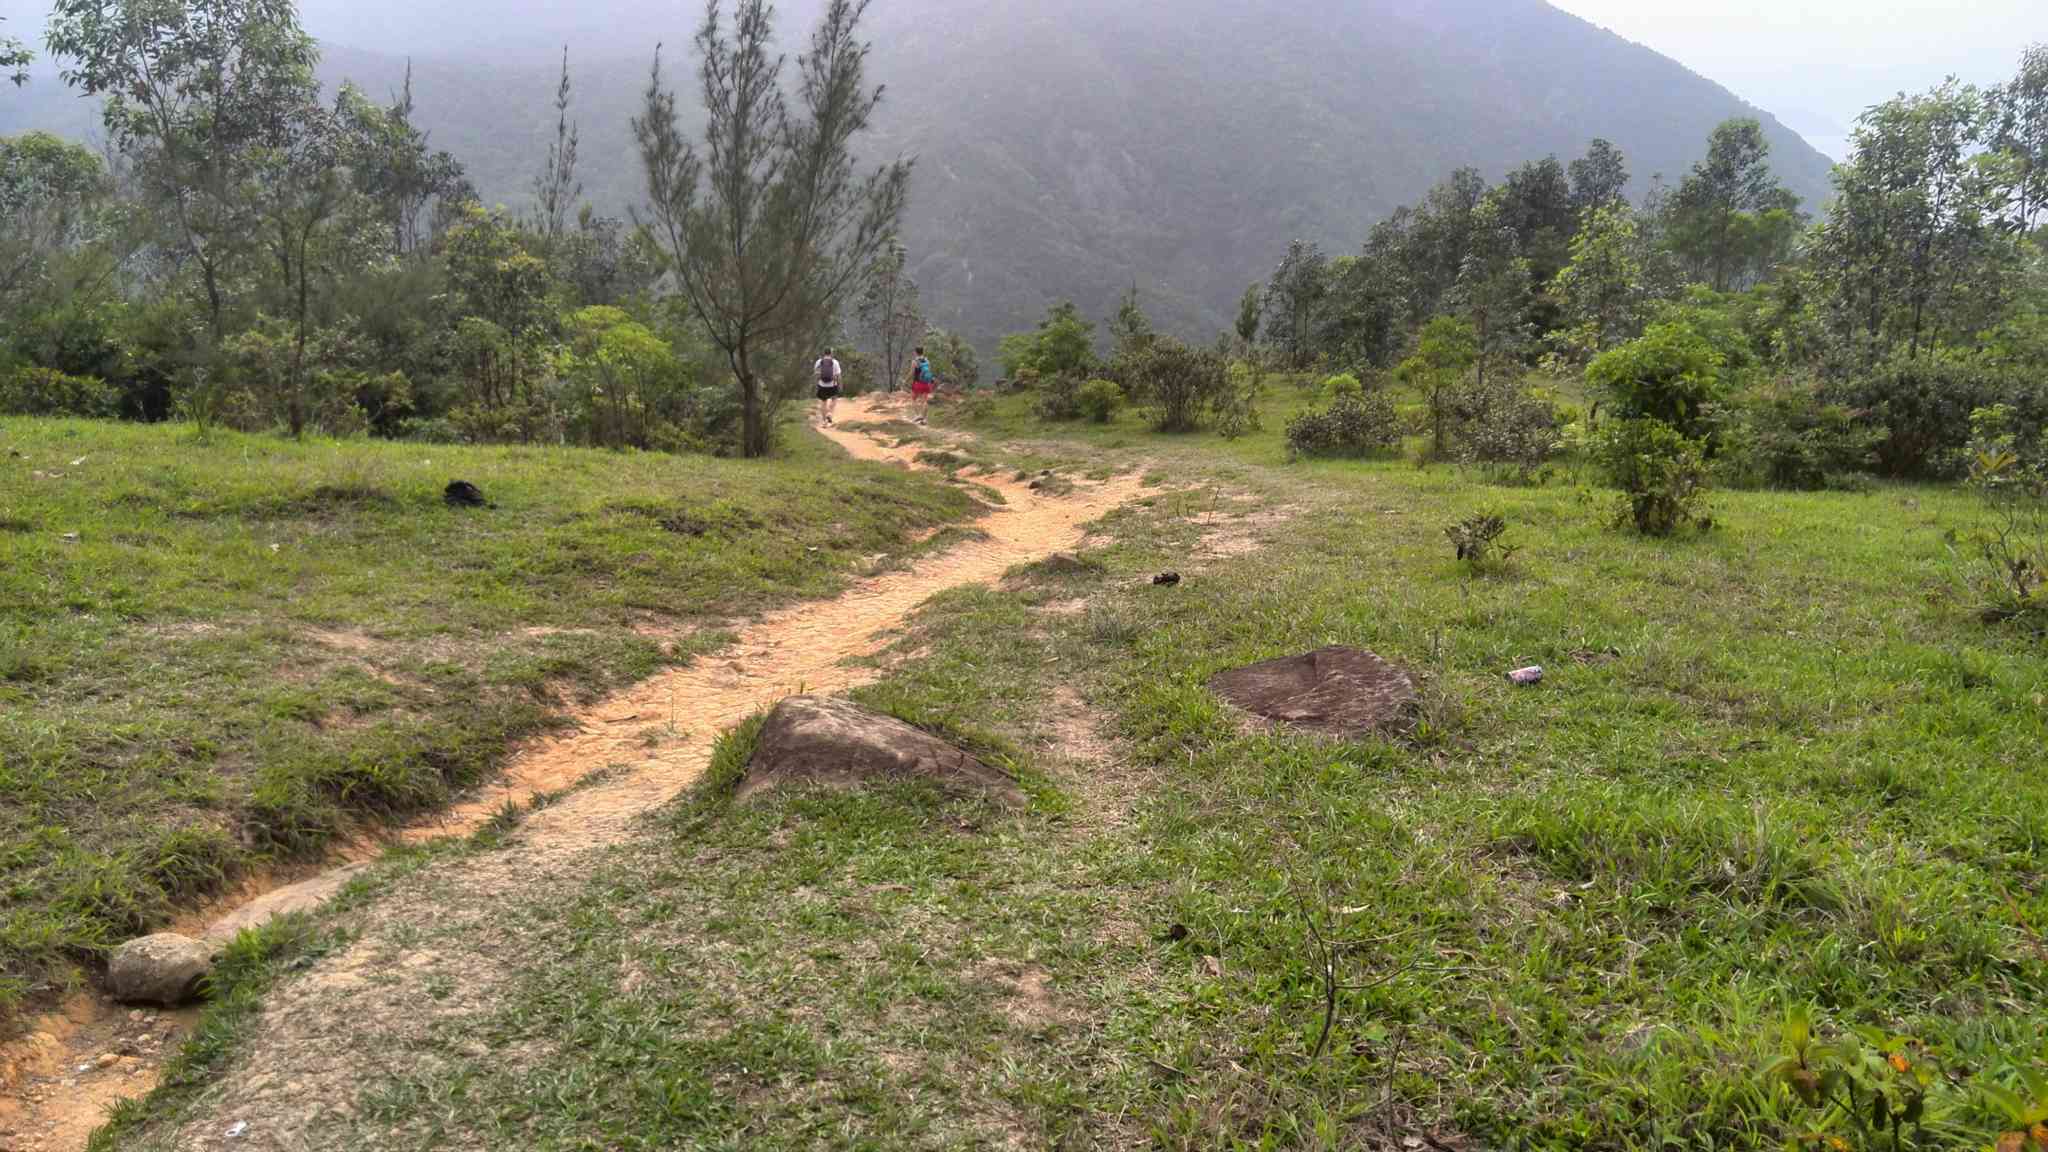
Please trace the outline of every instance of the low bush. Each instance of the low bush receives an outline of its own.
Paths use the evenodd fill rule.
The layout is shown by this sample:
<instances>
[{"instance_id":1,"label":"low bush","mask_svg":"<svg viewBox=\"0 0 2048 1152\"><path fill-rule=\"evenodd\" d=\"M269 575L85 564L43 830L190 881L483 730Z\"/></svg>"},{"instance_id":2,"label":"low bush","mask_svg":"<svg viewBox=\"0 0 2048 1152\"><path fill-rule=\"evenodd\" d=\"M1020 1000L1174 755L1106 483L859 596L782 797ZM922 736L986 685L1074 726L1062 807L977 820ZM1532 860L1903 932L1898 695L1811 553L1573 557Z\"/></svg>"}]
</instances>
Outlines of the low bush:
<instances>
[{"instance_id":1,"label":"low bush","mask_svg":"<svg viewBox=\"0 0 2048 1152\"><path fill-rule=\"evenodd\" d=\"M1039 418L1050 421L1070 421L1080 419L1084 413L1081 401L1082 381L1076 377L1061 375L1044 379L1038 383L1038 398L1035 406Z\"/></svg>"},{"instance_id":2,"label":"low bush","mask_svg":"<svg viewBox=\"0 0 2048 1152\"><path fill-rule=\"evenodd\" d=\"M1970 470L1965 451L1972 437L1972 413L1999 403L2012 388L1999 371L1969 357L1937 352L1918 356L1899 355L1868 372L1826 390L1825 400L1862 413L1865 424L1879 433L1873 448L1876 469L1885 475L1903 478L1954 478Z\"/></svg>"},{"instance_id":3,"label":"low bush","mask_svg":"<svg viewBox=\"0 0 2048 1152\"><path fill-rule=\"evenodd\" d=\"M28 416L64 416L90 418L111 418L119 414L119 397L116 390L97 378L74 376L43 367L21 367L0 376L0 414Z\"/></svg>"},{"instance_id":4,"label":"low bush","mask_svg":"<svg viewBox=\"0 0 2048 1152\"><path fill-rule=\"evenodd\" d=\"M1381 393L1336 400L1323 409L1302 412L1291 421L1285 431L1291 457L1362 457L1393 450L1401 440L1402 426L1391 401Z\"/></svg>"},{"instance_id":5,"label":"low bush","mask_svg":"<svg viewBox=\"0 0 2048 1152\"><path fill-rule=\"evenodd\" d=\"M1991 514L1988 523L1974 534L1975 567L1967 577L1986 622L2023 624L2035 631L2048 631L2048 469L2024 461L2018 452L2011 408L1996 405L1973 414L1974 435L1970 448L1970 488L1979 494Z\"/></svg>"},{"instance_id":6,"label":"low bush","mask_svg":"<svg viewBox=\"0 0 2048 1152\"><path fill-rule=\"evenodd\" d=\"M1876 461L1876 447L1886 434L1862 420L1859 413L1841 404L1825 402L1815 384L1782 380L1744 399L1734 424L1724 433L1723 470L1730 480L1743 486L1795 490L1852 489Z\"/></svg>"},{"instance_id":7,"label":"low bush","mask_svg":"<svg viewBox=\"0 0 2048 1152\"><path fill-rule=\"evenodd\" d=\"M1364 394L1364 387L1356 375L1347 373L1330 377L1323 381L1317 393L1327 402L1345 398L1358 398Z\"/></svg>"},{"instance_id":8,"label":"low bush","mask_svg":"<svg viewBox=\"0 0 2048 1152\"><path fill-rule=\"evenodd\" d=\"M1088 382L1080 389L1077 399L1081 411L1094 423L1109 424L1123 405L1125 399L1121 388L1115 381L1096 379Z\"/></svg>"},{"instance_id":9,"label":"low bush","mask_svg":"<svg viewBox=\"0 0 2048 1152\"><path fill-rule=\"evenodd\" d=\"M1620 520L1647 536L1668 536L1690 525L1707 526L1710 522L1704 507L1709 482L1702 444L1659 420L1633 419L1615 422L1607 428L1600 444L1600 460L1610 482L1624 494Z\"/></svg>"},{"instance_id":10,"label":"low bush","mask_svg":"<svg viewBox=\"0 0 2048 1152\"><path fill-rule=\"evenodd\" d=\"M1526 480L1561 450L1562 424L1558 411L1548 399L1516 382L1510 381L1466 392L1458 403L1453 452L1455 458L1470 463L1506 466Z\"/></svg>"},{"instance_id":11,"label":"low bush","mask_svg":"<svg viewBox=\"0 0 2048 1152\"><path fill-rule=\"evenodd\" d=\"M1215 403L1215 423L1218 433L1226 439L1235 440L1248 433L1262 430L1263 422L1260 410L1260 401L1264 391L1264 369L1256 363L1240 362L1231 366L1227 374L1224 393Z\"/></svg>"},{"instance_id":12,"label":"low bush","mask_svg":"<svg viewBox=\"0 0 2048 1152\"><path fill-rule=\"evenodd\" d=\"M1125 382L1135 400L1142 402L1151 425L1160 432L1189 432L1201 427L1211 414L1228 408L1233 393L1230 374L1225 357L1211 350L1194 348L1163 336L1154 340L1129 368L1131 379Z\"/></svg>"},{"instance_id":13,"label":"low bush","mask_svg":"<svg viewBox=\"0 0 2048 1152\"><path fill-rule=\"evenodd\" d=\"M1445 532L1455 548L1457 559L1478 572L1496 564L1505 567L1520 549L1505 540L1509 527L1505 517L1497 513L1483 513L1471 516L1447 528Z\"/></svg>"},{"instance_id":14,"label":"low bush","mask_svg":"<svg viewBox=\"0 0 2048 1152\"><path fill-rule=\"evenodd\" d=\"M1598 392L1605 394L1624 417L1654 419L1693 439L1705 436L1709 413L1720 393L1725 357L1701 334L1683 322L1652 325L1641 338L1601 355L1587 368L1587 381Z\"/></svg>"}]
</instances>

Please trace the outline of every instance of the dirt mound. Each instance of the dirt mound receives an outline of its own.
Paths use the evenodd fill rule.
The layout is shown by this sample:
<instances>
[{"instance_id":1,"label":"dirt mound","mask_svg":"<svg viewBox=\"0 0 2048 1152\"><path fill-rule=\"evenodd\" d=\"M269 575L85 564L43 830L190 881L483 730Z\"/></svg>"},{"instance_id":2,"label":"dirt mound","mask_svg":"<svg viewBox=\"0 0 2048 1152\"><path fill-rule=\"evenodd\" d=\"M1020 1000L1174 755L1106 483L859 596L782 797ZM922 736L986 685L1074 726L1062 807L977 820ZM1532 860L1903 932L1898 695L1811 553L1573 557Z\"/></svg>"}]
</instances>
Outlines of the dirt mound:
<instances>
[{"instance_id":1,"label":"dirt mound","mask_svg":"<svg viewBox=\"0 0 2048 1152\"><path fill-rule=\"evenodd\" d=\"M1017 804L1024 797L1014 777L915 727L833 697L808 696L786 699L770 713L738 796L743 799L766 789L797 781L815 781L841 787L855 787L872 781L927 780L952 793L991 796Z\"/></svg>"},{"instance_id":2,"label":"dirt mound","mask_svg":"<svg viewBox=\"0 0 2048 1152\"><path fill-rule=\"evenodd\" d=\"M1342 737L1358 737L1379 733L1407 731L1412 725L1417 694L1409 675L1371 652L1346 647L1329 648L1224 672L1210 679L1210 689L1235 706L1263 719Z\"/></svg>"}]
</instances>

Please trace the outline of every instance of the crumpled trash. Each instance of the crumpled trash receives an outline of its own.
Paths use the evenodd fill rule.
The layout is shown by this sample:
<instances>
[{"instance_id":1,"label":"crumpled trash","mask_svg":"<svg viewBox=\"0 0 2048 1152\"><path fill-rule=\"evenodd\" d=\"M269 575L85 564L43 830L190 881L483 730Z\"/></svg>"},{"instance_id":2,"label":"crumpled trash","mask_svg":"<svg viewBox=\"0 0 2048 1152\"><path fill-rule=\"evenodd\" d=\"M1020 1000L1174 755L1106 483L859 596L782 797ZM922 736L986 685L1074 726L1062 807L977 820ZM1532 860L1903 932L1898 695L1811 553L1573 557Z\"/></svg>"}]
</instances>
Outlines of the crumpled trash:
<instances>
[{"instance_id":1,"label":"crumpled trash","mask_svg":"<svg viewBox=\"0 0 2048 1152\"><path fill-rule=\"evenodd\" d=\"M1546 671L1540 666L1531 666L1507 673L1507 679L1512 683L1518 686L1532 686L1542 682Z\"/></svg>"}]
</instances>

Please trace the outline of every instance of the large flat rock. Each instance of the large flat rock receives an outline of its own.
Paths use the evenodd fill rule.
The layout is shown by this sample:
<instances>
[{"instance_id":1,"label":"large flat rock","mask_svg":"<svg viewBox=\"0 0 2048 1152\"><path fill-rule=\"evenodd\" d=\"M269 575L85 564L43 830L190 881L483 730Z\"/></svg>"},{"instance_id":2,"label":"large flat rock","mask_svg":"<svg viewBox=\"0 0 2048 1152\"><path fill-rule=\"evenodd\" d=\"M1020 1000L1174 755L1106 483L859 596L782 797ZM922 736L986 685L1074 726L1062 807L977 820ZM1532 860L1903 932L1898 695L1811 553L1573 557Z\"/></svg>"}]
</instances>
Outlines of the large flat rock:
<instances>
[{"instance_id":1,"label":"large flat rock","mask_svg":"<svg viewBox=\"0 0 2048 1152\"><path fill-rule=\"evenodd\" d=\"M1405 672L1370 651L1346 647L1331 647L1304 654L1273 660L1217 674L1210 682L1210 689L1235 706L1265 720L1345 738L1358 738L1375 734L1407 732L1413 725L1417 694L1411 678Z\"/></svg>"},{"instance_id":2,"label":"large flat rock","mask_svg":"<svg viewBox=\"0 0 2048 1152\"><path fill-rule=\"evenodd\" d=\"M772 711L764 726L746 778L737 795L743 800L767 789L794 782L815 782L852 789L873 782L923 780L954 794L988 796L1019 804L1025 799L1015 777L918 728L837 698L805 695L785 700Z\"/></svg>"}]
</instances>

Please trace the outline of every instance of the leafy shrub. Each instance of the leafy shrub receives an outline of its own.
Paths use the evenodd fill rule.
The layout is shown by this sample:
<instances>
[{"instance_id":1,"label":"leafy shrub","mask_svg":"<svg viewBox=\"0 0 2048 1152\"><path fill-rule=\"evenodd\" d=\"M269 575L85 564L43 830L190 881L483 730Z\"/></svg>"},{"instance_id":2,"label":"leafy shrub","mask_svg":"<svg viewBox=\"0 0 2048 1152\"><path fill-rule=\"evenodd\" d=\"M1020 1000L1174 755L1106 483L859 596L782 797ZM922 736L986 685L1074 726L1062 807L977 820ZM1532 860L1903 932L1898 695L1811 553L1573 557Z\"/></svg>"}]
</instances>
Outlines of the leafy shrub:
<instances>
[{"instance_id":1,"label":"leafy shrub","mask_svg":"<svg viewBox=\"0 0 2048 1152\"><path fill-rule=\"evenodd\" d=\"M1357 398L1362 396L1365 390L1357 376L1347 373L1330 377L1323 381L1319 389L1319 394L1325 401L1332 401L1344 398Z\"/></svg>"},{"instance_id":2,"label":"leafy shrub","mask_svg":"<svg viewBox=\"0 0 2048 1152\"><path fill-rule=\"evenodd\" d=\"M1668 536L1689 525L1708 525L1704 505L1708 479L1702 444L1657 419L1634 419L1614 422L1606 431L1601 444L1601 462L1611 483L1624 493L1621 521L1650 536Z\"/></svg>"},{"instance_id":3,"label":"leafy shrub","mask_svg":"<svg viewBox=\"0 0 2048 1152\"><path fill-rule=\"evenodd\" d=\"M1083 385L1078 377L1067 375L1057 375L1046 379L1040 384L1036 410L1041 419L1052 421L1069 421L1081 418L1084 412L1080 397Z\"/></svg>"},{"instance_id":4,"label":"leafy shrub","mask_svg":"<svg viewBox=\"0 0 2048 1152\"><path fill-rule=\"evenodd\" d=\"M1230 373L1225 358L1214 351L1193 348L1169 338L1157 337L1130 366L1131 379L1126 382L1133 397L1141 400L1155 429L1164 432L1187 432L1199 428L1212 411L1229 405L1231 393Z\"/></svg>"},{"instance_id":5,"label":"leafy shrub","mask_svg":"<svg viewBox=\"0 0 2048 1152\"><path fill-rule=\"evenodd\" d=\"M1263 427L1259 403L1264 390L1264 369L1255 362L1249 363L1240 362L1231 366L1227 374L1224 393L1214 404L1216 429L1223 438L1233 440Z\"/></svg>"},{"instance_id":6,"label":"leafy shrub","mask_svg":"<svg viewBox=\"0 0 2048 1152\"><path fill-rule=\"evenodd\" d=\"M1874 449L1885 433L1864 423L1854 411L1842 405L1825 403L1815 386L1794 381L1772 385L1744 399L1740 421L1727 435L1726 470L1739 484L1805 491L1856 487L1857 475L1868 470L1876 459Z\"/></svg>"},{"instance_id":7,"label":"leafy shrub","mask_svg":"<svg viewBox=\"0 0 2048 1152\"><path fill-rule=\"evenodd\" d=\"M955 408L956 418L968 424L983 423L993 415L995 404L994 397L987 390L972 392L964 397Z\"/></svg>"},{"instance_id":8,"label":"leafy shrub","mask_svg":"<svg viewBox=\"0 0 2048 1152\"><path fill-rule=\"evenodd\" d=\"M1889 476L1923 478L1959 476L1969 470L1965 450L1972 436L1972 413L1999 403L2011 388L1995 369L1967 357L1938 352L1916 357L1899 354L1869 373L1828 390L1828 400L1867 414L1866 422L1883 433L1874 448L1878 471Z\"/></svg>"},{"instance_id":9,"label":"leafy shrub","mask_svg":"<svg viewBox=\"0 0 2048 1152\"><path fill-rule=\"evenodd\" d=\"M1354 398L1341 398L1321 410L1303 411L1288 424L1286 436L1291 457L1361 457L1393 449L1400 441L1401 425L1391 400L1382 394L1375 393Z\"/></svg>"},{"instance_id":10,"label":"leafy shrub","mask_svg":"<svg viewBox=\"0 0 2048 1152\"><path fill-rule=\"evenodd\" d=\"M119 413L119 397L115 390L97 378L72 376L48 368L20 367L0 377L0 414L35 416L66 416L90 418L111 418Z\"/></svg>"},{"instance_id":11,"label":"leafy shrub","mask_svg":"<svg viewBox=\"0 0 2048 1152\"><path fill-rule=\"evenodd\" d=\"M1689 438L1703 438L1709 430L1707 420L1719 392L1725 358L1705 337L1688 325L1677 323L1653 324L1642 337L1597 357L1586 370L1589 384L1610 396L1623 418L1657 420Z\"/></svg>"},{"instance_id":12,"label":"leafy shrub","mask_svg":"<svg viewBox=\"0 0 2048 1152\"><path fill-rule=\"evenodd\" d=\"M1974 535L1979 564L1969 579L1980 600L1980 614L1988 623L2024 622L2037 631L2048 630L2048 469L2023 461L2016 450L2011 408L1996 406L1973 414L1974 437L1970 449L1970 487L1981 496L1992 515L1989 524Z\"/></svg>"},{"instance_id":13,"label":"leafy shrub","mask_svg":"<svg viewBox=\"0 0 2048 1152\"><path fill-rule=\"evenodd\" d=\"M1454 455L1466 462L1512 467L1525 480L1558 452L1561 444L1561 421L1557 409L1548 399L1512 380L1465 392L1458 404Z\"/></svg>"},{"instance_id":14,"label":"leafy shrub","mask_svg":"<svg viewBox=\"0 0 2048 1152\"><path fill-rule=\"evenodd\" d=\"M1077 397L1079 408L1092 421L1099 424L1110 423L1124 403L1124 397L1121 387L1113 381L1102 379L1095 379L1082 386Z\"/></svg>"},{"instance_id":15,"label":"leafy shrub","mask_svg":"<svg viewBox=\"0 0 2048 1152\"><path fill-rule=\"evenodd\" d=\"M604 447L673 450L706 445L689 367L666 340L615 307L589 307L572 314L567 321L569 340L555 355L554 373L567 387L561 399L566 430L577 442Z\"/></svg>"},{"instance_id":16,"label":"leafy shrub","mask_svg":"<svg viewBox=\"0 0 2048 1152\"><path fill-rule=\"evenodd\" d=\"M1447 528L1446 533L1455 548L1457 559L1476 570L1483 569L1495 563L1506 566L1520 549L1504 541L1509 528L1506 518L1496 513L1482 513L1467 518Z\"/></svg>"},{"instance_id":17,"label":"leafy shrub","mask_svg":"<svg viewBox=\"0 0 2048 1152\"><path fill-rule=\"evenodd\" d=\"M1427 399L1427 429L1431 435L1430 456L1437 457L1448 455L1450 448L1450 434L1460 389L1466 374L1478 360L1477 336L1468 322L1456 317L1438 316L1430 321L1418 337L1416 354L1401 363L1395 370L1395 377Z\"/></svg>"},{"instance_id":18,"label":"leafy shrub","mask_svg":"<svg viewBox=\"0 0 2048 1152\"><path fill-rule=\"evenodd\" d=\"M1007 335L1001 339L998 356L1006 373L1013 379L1021 378L1027 371L1046 378L1068 376L1083 380L1095 365L1094 336L1095 326L1084 319L1071 300L1054 306L1035 331Z\"/></svg>"}]
</instances>

